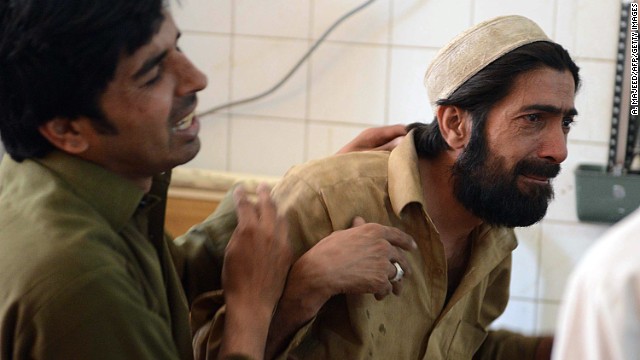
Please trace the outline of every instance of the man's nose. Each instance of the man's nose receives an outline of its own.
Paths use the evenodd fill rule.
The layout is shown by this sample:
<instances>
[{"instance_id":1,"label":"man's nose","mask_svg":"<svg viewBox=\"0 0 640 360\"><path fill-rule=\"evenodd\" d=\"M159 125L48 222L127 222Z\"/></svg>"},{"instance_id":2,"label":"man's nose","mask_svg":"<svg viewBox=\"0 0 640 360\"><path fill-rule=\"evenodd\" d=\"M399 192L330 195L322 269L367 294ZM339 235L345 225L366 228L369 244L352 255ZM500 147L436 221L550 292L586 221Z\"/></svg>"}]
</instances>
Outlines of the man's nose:
<instances>
[{"instance_id":1,"label":"man's nose","mask_svg":"<svg viewBox=\"0 0 640 360\"><path fill-rule=\"evenodd\" d=\"M176 92L179 97L192 94L202 90L207 86L207 76L199 70L183 53L180 53L176 60L176 74L178 83L177 85Z\"/></svg>"},{"instance_id":2,"label":"man's nose","mask_svg":"<svg viewBox=\"0 0 640 360\"><path fill-rule=\"evenodd\" d=\"M538 156L559 164L563 162L568 157L567 142L567 134L561 126L548 126L548 130L544 132L538 152Z\"/></svg>"}]
</instances>

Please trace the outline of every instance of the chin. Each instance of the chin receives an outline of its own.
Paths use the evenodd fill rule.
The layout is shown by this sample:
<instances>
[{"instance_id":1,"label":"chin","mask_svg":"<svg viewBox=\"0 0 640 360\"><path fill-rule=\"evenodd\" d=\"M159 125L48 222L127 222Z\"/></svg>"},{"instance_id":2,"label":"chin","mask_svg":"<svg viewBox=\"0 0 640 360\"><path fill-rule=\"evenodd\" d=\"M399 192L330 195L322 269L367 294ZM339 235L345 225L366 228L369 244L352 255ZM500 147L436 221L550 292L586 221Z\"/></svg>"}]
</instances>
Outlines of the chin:
<instances>
[{"instance_id":1,"label":"chin","mask_svg":"<svg viewBox=\"0 0 640 360\"><path fill-rule=\"evenodd\" d=\"M515 210L509 214L503 214L504 216L501 220L503 226L510 227L527 227L539 222L543 219L546 214L548 206L543 204L539 204L535 207L527 208L513 209L511 210Z\"/></svg>"},{"instance_id":2,"label":"chin","mask_svg":"<svg viewBox=\"0 0 640 360\"><path fill-rule=\"evenodd\" d=\"M173 154L166 162L164 168L161 172L165 171L169 171L178 166L183 165L189 162L195 158L199 151L192 151L186 152L184 151L179 154Z\"/></svg>"},{"instance_id":3,"label":"chin","mask_svg":"<svg viewBox=\"0 0 640 360\"><path fill-rule=\"evenodd\" d=\"M198 137L191 142L185 145L181 151L182 155L180 157L178 161L179 162L176 166L184 164L192 160L196 157L200 150L201 144Z\"/></svg>"}]
</instances>

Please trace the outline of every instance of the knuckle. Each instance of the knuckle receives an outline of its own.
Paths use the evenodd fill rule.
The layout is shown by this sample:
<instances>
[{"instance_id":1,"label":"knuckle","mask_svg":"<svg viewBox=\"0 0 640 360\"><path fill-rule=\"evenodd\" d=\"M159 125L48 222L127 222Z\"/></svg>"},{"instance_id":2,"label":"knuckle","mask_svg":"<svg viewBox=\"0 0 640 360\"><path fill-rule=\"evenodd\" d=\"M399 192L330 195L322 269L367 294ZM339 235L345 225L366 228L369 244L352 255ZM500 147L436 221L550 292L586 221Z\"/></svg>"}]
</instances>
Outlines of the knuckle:
<instances>
[{"instance_id":1,"label":"knuckle","mask_svg":"<svg viewBox=\"0 0 640 360\"><path fill-rule=\"evenodd\" d=\"M379 240L374 242L373 247L374 251L379 254L385 254L388 252L389 248L389 243L383 240Z\"/></svg>"},{"instance_id":2,"label":"knuckle","mask_svg":"<svg viewBox=\"0 0 640 360\"><path fill-rule=\"evenodd\" d=\"M374 288L378 291L383 290L388 288L389 283L388 279L385 274L381 274L381 275L377 277L373 283Z\"/></svg>"},{"instance_id":3,"label":"knuckle","mask_svg":"<svg viewBox=\"0 0 640 360\"><path fill-rule=\"evenodd\" d=\"M251 223L246 223L242 224L238 224L236 230L240 235L245 236L252 236L256 233L256 229L254 225Z\"/></svg>"}]
</instances>

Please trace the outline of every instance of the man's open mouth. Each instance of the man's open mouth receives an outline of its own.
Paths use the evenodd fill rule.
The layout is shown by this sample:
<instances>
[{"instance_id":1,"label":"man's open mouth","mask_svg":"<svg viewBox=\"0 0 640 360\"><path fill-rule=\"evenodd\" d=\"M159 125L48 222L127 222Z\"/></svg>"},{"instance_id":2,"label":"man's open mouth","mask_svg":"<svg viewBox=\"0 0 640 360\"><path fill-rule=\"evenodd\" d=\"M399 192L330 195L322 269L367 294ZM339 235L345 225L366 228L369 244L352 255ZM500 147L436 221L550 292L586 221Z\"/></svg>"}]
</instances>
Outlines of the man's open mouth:
<instances>
[{"instance_id":1,"label":"man's open mouth","mask_svg":"<svg viewBox=\"0 0 640 360\"><path fill-rule=\"evenodd\" d=\"M186 130L187 129L192 125L194 117L195 117L195 111L191 113L174 125L173 129L176 131Z\"/></svg>"}]
</instances>

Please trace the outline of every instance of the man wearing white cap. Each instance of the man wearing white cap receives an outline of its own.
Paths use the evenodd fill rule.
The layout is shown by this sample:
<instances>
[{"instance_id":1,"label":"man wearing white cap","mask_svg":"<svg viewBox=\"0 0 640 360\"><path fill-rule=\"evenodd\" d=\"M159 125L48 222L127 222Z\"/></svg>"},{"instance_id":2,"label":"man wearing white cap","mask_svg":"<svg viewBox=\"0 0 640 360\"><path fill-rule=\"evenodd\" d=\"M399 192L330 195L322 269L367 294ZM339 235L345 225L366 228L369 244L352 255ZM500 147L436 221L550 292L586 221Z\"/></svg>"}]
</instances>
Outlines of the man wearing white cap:
<instances>
[{"instance_id":1,"label":"man wearing white cap","mask_svg":"<svg viewBox=\"0 0 640 360\"><path fill-rule=\"evenodd\" d=\"M574 96L580 82L577 67L564 48L550 40L535 23L521 16L506 16L483 22L461 34L441 50L427 70L425 82L436 116L431 124L410 124L411 131L393 152L352 153L308 163L292 169L272 192L275 200L291 224L289 234L298 257L291 270L271 327L267 355L306 359L533 359L550 357L551 338L527 337L505 331L489 331L489 326L504 310L508 302L512 252L517 245L512 227L531 225L542 218L554 193L550 182L558 173L567 155L566 139L575 115ZM357 241L329 242L321 240L331 233L365 222L391 225L414 237L418 248L404 252L388 245L389 257L376 257L378 267L363 267L353 261L353 253L364 254L374 245ZM372 290L380 279L388 284L386 291Z\"/></svg>"}]
</instances>

